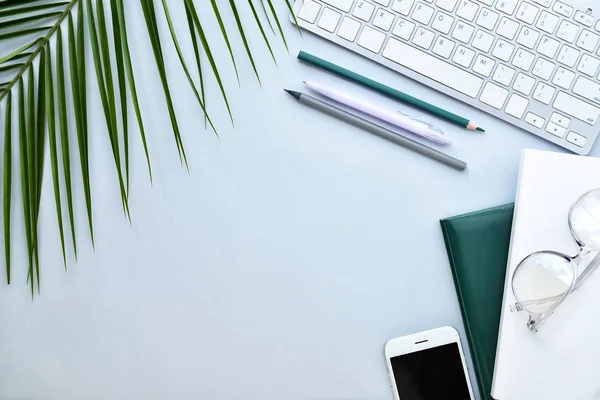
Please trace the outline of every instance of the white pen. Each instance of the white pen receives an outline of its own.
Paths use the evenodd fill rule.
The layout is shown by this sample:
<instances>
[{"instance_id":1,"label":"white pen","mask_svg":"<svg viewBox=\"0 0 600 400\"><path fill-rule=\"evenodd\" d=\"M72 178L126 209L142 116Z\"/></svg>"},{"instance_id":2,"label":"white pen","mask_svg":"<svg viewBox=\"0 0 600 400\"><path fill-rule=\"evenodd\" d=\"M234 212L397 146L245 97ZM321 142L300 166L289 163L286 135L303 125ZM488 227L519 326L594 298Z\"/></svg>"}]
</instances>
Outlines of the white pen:
<instances>
[{"instance_id":1,"label":"white pen","mask_svg":"<svg viewBox=\"0 0 600 400\"><path fill-rule=\"evenodd\" d=\"M414 117L381 108L373 105L335 89L329 88L319 84L311 82L304 82L308 88L330 99L383 121L403 129L409 132L430 140L437 143L447 145L451 143L444 135L442 130L438 127L432 124Z\"/></svg>"}]
</instances>

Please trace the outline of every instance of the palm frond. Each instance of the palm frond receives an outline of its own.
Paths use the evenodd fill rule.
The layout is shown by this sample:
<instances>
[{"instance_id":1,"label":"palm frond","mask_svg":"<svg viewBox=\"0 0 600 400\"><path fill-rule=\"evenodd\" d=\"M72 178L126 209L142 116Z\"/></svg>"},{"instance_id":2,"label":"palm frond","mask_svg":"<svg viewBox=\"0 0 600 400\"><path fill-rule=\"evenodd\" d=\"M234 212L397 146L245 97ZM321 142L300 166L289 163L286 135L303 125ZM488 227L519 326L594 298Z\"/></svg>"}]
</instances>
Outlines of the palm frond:
<instances>
[{"instance_id":1,"label":"palm frond","mask_svg":"<svg viewBox=\"0 0 600 400\"><path fill-rule=\"evenodd\" d=\"M32 296L41 290L40 240L38 226L42 197L45 152L48 145L54 198L63 262L67 268L67 244L63 216L68 215L69 231L75 258L78 252L75 211L75 188L81 183L91 243L95 249L91 182L88 107L92 104L88 99L86 53L91 52L99 98L104 117L124 213L131 223L131 215L129 207L131 138L129 132L130 111L134 113L146 159L149 176L152 182L152 169L147 141L148 137L140 104L128 36L124 0L0 0L0 48L9 50L0 56L0 102L4 102L3 217L6 280L10 285L15 275L15 260L11 260L12 142L15 133L19 151L14 156L18 161L27 253L27 278ZM252 71L260 82L259 68L248 40L250 29L256 29L276 64L275 50L269 35L278 33L286 49L288 44L273 0L231 0L227 3L210 0L210 13L201 17L214 17L218 27L216 39L207 34L193 0L182 0L198 76L192 76L182 42L188 38L177 33L167 0L139 0L164 97L162 103L168 112L178 153L182 164L189 168L183 137L179 125L163 52L164 35L159 32L159 17L167 24L171 40L184 74L203 114L205 125L218 133L206 107L206 78L214 78L232 124L234 118L221 72L222 67L232 67L239 85L241 61L234 52L234 41L241 41ZM71 151L77 151L81 172L81 182L73 181ZM224 43L227 53L224 66L211 49ZM75 132L77 144L72 146L70 132ZM291 11L291 0L278 0L283 2ZM242 5L249 11L247 17L242 11ZM74 118L74 125L70 127L70 113ZM233 29L229 28L228 17L234 25ZM133 106L131 111L127 105L130 99ZM156 2L163 12L156 12ZM256 1L263 11L261 16Z\"/></svg>"}]
</instances>

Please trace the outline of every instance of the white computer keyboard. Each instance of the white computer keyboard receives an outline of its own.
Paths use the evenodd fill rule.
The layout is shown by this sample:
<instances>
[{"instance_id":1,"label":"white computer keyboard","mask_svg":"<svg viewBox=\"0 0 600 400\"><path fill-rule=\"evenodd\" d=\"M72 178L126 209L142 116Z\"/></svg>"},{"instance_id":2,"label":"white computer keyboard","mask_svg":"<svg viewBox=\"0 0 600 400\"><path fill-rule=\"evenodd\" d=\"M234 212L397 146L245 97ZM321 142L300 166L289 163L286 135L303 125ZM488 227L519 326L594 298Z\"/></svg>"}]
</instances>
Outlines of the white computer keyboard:
<instances>
[{"instance_id":1,"label":"white computer keyboard","mask_svg":"<svg viewBox=\"0 0 600 400\"><path fill-rule=\"evenodd\" d=\"M600 124L600 83L598 76L600 69L600 0L297 0L293 10L301 27L449 95L579 154L588 154L598 135Z\"/></svg>"}]
</instances>

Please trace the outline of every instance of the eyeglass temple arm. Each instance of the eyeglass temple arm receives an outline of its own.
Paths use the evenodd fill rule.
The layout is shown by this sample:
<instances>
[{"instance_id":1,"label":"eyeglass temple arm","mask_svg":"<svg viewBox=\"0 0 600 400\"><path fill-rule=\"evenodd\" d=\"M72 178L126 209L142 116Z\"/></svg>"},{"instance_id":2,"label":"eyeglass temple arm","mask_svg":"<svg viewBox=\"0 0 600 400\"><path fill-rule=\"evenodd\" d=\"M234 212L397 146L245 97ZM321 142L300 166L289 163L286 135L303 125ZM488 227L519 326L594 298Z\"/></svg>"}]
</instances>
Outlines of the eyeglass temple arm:
<instances>
[{"instance_id":1,"label":"eyeglass temple arm","mask_svg":"<svg viewBox=\"0 0 600 400\"><path fill-rule=\"evenodd\" d=\"M547 303L556 301L563 297L562 293L561 295L554 296L546 298L527 301L519 302L516 303L510 307L511 311L520 311L527 310L532 307L542 305ZM584 282L600 265L600 251L590 263L586 269L577 278L572 291L573 292L580 288Z\"/></svg>"}]
</instances>

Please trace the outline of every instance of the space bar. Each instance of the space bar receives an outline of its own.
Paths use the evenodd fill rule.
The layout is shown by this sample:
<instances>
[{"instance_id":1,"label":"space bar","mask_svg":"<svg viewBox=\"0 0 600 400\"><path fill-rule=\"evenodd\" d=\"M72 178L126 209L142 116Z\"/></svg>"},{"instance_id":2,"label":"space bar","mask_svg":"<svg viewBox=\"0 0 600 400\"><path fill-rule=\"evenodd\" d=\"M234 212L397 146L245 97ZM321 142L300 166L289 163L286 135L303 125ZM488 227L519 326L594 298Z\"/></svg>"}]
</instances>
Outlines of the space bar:
<instances>
[{"instance_id":1,"label":"space bar","mask_svg":"<svg viewBox=\"0 0 600 400\"><path fill-rule=\"evenodd\" d=\"M473 98L477 96L483 83L482 79L465 71L395 39L391 38L383 52L384 57L418 73Z\"/></svg>"}]
</instances>

